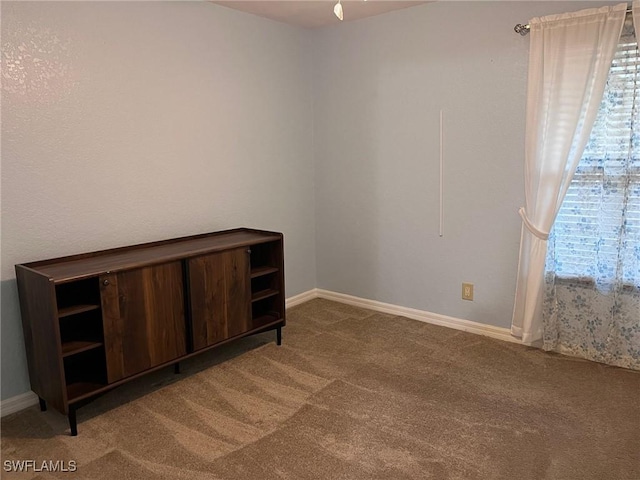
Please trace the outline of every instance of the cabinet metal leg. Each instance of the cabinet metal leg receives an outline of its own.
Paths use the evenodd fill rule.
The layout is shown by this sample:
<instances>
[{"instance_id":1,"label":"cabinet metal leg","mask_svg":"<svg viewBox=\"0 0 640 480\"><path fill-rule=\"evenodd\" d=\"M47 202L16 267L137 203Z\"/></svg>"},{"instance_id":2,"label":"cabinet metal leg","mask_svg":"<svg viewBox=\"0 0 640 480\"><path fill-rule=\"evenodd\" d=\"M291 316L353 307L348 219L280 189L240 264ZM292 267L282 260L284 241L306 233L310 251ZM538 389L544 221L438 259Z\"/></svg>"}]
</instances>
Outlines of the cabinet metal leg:
<instances>
[{"instance_id":1,"label":"cabinet metal leg","mask_svg":"<svg viewBox=\"0 0 640 480\"><path fill-rule=\"evenodd\" d=\"M39 402L40 410L43 412L47 410L47 407L46 402L43 398L39 397Z\"/></svg>"},{"instance_id":2,"label":"cabinet metal leg","mask_svg":"<svg viewBox=\"0 0 640 480\"><path fill-rule=\"evenodd\" d=\"M68 416L70 428L71 436L77 436L77 424L76 411L76 407L72 406L70 406Z\"/></svg>"},{"instance_id":3,"label":"cabinet metal leg","mask_svg":"<svg viewBox=\"0 0 640 480\"><path fill-rule=\"evenodd\" d=\"M174 364L174 374L180 374L180 363L178 362Z\"/></svg>"},{"instance_id":4,"label":"cabinet metal leg","mask_svg":"<svg viewBox=\"0 0 640 480\"><path fill-rule=\"evenodd\" d=\"M282 327L278 326L276 330L276 342L279 347L282 343Z\"/></svg>"}]
</instances>

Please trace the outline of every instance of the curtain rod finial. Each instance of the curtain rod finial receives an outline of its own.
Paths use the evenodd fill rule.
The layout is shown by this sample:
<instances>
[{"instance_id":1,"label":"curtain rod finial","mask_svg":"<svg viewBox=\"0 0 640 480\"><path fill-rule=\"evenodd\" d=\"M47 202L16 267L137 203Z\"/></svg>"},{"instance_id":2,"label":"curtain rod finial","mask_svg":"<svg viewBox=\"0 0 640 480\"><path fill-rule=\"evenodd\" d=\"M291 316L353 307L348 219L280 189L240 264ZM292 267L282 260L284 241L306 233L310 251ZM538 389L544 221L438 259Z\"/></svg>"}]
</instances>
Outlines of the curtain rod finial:
<instances>
[{"instance_id":1,"label":"curtain rod finial","mask_svg":"<svg viewBox=\"0 0 640 480\"><path fill-rule=\"evenodd\" d=\"M530 29L530 25L516 24L514 28L514 31L522 36L524 36L528 34Z\"/></svg>"}]
</instances>

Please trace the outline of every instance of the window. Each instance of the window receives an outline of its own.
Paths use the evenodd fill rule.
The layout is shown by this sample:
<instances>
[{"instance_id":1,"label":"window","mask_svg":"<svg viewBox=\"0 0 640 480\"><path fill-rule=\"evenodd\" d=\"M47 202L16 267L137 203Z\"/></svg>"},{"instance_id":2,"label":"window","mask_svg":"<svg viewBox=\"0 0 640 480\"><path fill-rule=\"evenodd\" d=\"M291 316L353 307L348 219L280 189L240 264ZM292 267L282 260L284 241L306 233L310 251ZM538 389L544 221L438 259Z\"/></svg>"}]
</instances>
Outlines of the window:
<instances>
[{"instance_id":1,"label":"window","mask_svg":"<svg viewBox=\"0 0 640 480\"><path fill-rule=\"evenodd\" d=\"M603 287L621 281L625 287L640 287L640 94L640 58L636 41L621 41L612 64L602 103L592 133L553 228L550 248L553 253L547 260L547 270L554 271L557 279L583 280Z\"/></svg>"}]
</instances>

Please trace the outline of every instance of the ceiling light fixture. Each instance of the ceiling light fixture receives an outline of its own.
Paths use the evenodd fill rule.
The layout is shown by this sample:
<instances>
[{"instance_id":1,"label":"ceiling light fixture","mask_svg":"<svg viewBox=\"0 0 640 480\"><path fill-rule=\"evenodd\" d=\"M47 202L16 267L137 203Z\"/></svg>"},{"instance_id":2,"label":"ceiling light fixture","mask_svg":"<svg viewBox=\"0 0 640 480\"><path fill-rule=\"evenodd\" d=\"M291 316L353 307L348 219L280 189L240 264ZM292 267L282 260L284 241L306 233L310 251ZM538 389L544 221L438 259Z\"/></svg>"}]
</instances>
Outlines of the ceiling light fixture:
<instances>
[{"instance_id":1,"label":"ceiling light fixture","mask_svg":"<svg viewBox=\"0 0 640 480\"><path fill-rule=\"evenodd\" d=\"M334 7L334 13L339 20L342 21L343 19L343 9L341 4L341 0L338 0L338 1Z\"/></svg>"}]
</instances>

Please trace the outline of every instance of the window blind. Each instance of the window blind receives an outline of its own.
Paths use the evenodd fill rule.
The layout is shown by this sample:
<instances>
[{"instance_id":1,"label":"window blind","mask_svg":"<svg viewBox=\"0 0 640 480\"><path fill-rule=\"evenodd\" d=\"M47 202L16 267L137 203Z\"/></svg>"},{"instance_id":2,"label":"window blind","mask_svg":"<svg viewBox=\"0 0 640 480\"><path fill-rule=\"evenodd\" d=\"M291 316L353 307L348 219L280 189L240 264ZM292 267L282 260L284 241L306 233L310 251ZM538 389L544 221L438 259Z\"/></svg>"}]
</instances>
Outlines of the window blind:
<instances>
[{"instance_id":1,"label":"window blind","mask_svg":"<svg viewBox=\"0 0 640 480\"><path fill-rule=\"evenodd\" d=\"M640 83L640 58L637 42L627 40L620 43L613 61L603 99L590 138L555 223L551 237L554 253L554 270L558 278L579 279L593 281L600 284L613 282L616 278L626 285L640 286L640 183Z\"/></svg>"}]
</instances>

